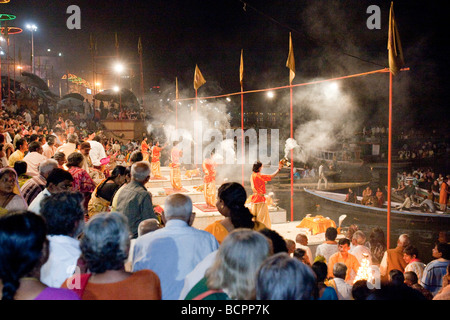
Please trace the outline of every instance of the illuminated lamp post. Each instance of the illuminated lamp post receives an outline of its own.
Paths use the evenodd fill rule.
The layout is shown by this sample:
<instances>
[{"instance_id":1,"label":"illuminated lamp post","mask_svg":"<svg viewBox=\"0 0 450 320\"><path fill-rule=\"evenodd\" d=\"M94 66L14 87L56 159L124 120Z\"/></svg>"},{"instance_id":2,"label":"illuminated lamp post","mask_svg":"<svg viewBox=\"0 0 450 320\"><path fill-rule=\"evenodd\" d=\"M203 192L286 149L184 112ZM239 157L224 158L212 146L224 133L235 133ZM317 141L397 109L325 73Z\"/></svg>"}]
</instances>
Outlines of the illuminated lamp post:
<instances>
[{"instance_id":1,"label":"illuminated lamp post","mask_svg":"<svg viewBox=\"0 0 450 320\"><path fill-rule=\"evenodd\" d=\"M33 24L28 24L27 23L26 28L31 31L31 37L32 55L32 72L34 75L35 71L35 63L34 46L34 33L37 29L37 26Z\"/></svg>"}]
</instances>

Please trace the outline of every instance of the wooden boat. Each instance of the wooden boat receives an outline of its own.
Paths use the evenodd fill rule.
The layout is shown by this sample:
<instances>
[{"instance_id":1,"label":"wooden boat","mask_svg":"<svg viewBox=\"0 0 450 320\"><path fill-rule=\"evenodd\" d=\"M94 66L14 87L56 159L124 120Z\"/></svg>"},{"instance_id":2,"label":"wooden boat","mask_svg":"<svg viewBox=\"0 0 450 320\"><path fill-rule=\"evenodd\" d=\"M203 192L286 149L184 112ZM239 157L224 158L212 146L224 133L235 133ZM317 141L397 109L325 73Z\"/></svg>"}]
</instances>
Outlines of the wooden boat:
<instances>
[{"instance_id":1,"label":"wooden boat","mask_svg":"<svg viewBox=\"0 0 450 320\"><path fill-rule=\"evenodd\" d=\"M304 191L313 198L313 200L320 208L317 213L327 216L336 221L342 214L348 215L344 224L358 224L362 223L366 225L379 226L386 226L387 210L386 204L381 208L363 205L359 203L354 203L344 202L346 194L315 190L310 190L305 188ZM419 208L414 207L409 211L400 211L395 209L400 203L391 201L391 217L390 221L392 229L406 229L429 230L431 224L445 230L450 230L450 214L437 211L434 213L428 213L422 212ZM357 197L359 202L363 197Z\"/></svg>"},{"instance_id":2,"label":"wooden boat","mask_svg":"<svg viewBox=\"0 0 450 320\"><path fill-rule=\"evenodd\" d=\"M426 199L428 194L426 190L422 188L416 187L417 200L422 201ZM399 194L395 192L396 188L391 188L392 192L391 191L391 196L394 201L399 201L397 202L403 201L404 197L403 194ZM433 192L434 196L435 196L434 203L437 208L439 208L439 197L440 197L439 193L435 192ZM450 210L450 197L447 202L447 206Z\"/></svg>"}]
</instances>

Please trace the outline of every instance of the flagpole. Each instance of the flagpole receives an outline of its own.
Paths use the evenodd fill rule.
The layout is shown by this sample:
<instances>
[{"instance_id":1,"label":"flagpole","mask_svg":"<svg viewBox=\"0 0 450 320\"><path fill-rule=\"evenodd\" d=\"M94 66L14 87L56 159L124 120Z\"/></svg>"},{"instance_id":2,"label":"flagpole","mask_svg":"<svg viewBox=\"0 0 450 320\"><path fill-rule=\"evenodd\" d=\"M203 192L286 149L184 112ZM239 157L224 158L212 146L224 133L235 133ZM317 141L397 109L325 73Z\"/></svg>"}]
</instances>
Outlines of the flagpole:
<instances>
[{"instance_id":1,"label":"flagpole","mask_svg":"<svg viewBox=\"0 0 450 320\"><path fill-rule=\"evenodd\" d=\"M293 202L294 197L293 180L294 180L293 171L294 166L293 153L293 149L290 150L291 156L291 164L290 168L291 186L291 221L295 220L294 219L293 211L294 205L294 200ZM290 91L290 136L292 140L293 138L293 91L292 84L291 82Z\"/></svg>"},{"instance_id":2,"label":"flagpole","mask_svg":"<svg viewBox=\"0 0 450 320\"><path fill-rule=\"evenodd\" d=\"M139 41L138 45L140 61L140 87L141 95L142 107L144 107L144 83L143 64L143 52L141 39L139 36Z\"/></svg>"},{"instance_id":3,"label":"flagpole","mask_svg":"<svg viewBox=\"0 0 450 320\"><path fill-rule=\"evenodd\" d=\"M243 87L241 84L241 141L242 161L242 184L244 187L244 170L245 156L245 152L244 133L244 113L243 94Z\"/></svg>"},{"instance_id":4,"label":"flagpole","mask_svg":"<svg viewBox=\"0 0 450 320\"><path fill-rule=\"evenodd\" d=\"M387 248L390 249L390 225L391 203L391 175L392 143L392 115L393 81L393 75L390 71L389 92L389 116L388 149L388 183L387 206Z\"/></svg>"},{"instance_id":5,"label":"flagpole","mask_svg":"<svg viewBox=\"0 0 450 320\"><path fill-rule=\"evenodd\" d=\"M175 127L177 131L178 128L178 113L177 109L178 103L178 85L177 76L176 79L176 86L175 103Z\"/></svg>"}]
</instances>

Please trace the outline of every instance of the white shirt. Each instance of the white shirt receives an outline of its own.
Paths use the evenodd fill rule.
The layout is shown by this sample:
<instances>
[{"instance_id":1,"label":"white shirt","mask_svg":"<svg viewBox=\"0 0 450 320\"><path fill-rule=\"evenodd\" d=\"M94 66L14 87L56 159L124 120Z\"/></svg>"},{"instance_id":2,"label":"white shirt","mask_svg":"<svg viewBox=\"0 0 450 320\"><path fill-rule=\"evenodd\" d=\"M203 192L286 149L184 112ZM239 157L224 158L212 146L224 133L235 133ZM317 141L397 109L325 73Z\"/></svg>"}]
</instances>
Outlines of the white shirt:
<instances>
[{"instance_id":1,"label":"white shirt","mask_svg":"<svg viewBox=\"0 0 450 320\"><path fill-rule=\"evenodd\" d=\"M184 281L184 286L179 297L179 300L184 300L187 295L190 291L205 275L207 269L212 266L217 254L217 251L213 251L213 252L206 256L186 277Z\"/></svg>"},{"instance_id":2,"label":"white shirt","mask_svg":"<svg viewBox=\"0 0 450 320\"><path fill-rule=\"evenodd\" d=\"M100 160L107 157L106 154L105 150L102 144L97 141L93 140L89 140L90 146L91 144L91 149L89 153L93 166L101 166Z\"/></svg>"},{"instance_id":3,"label":"white shirt","mask_svg":"<svg viewBox=\"0 0 450 320\"><path fill-rule=\"evenodd\" d=\"M71 237L62 235L51 235L47 237L49 241L49 257L46 263L41 268L41 273L40 280L48 286L59 288L67 278L73 275L77 262L77 261L81 254L81 250L79 246L79 241Z\"/></svg>"},{"instance_id":4,"label":"white shirt","mask_svg":"<svg viewBox=\"0 0 450 320\"><path fill-rule=\"evenodd\" d=\"M76 144L68 142L60 146L56 151L57 152L62 152L65 154L66 158L67 159L69 155L75 151L76 149Z\"/></svg>"},{"instance_id":5,"label":"white shirt","mask_svg":"<svg viewBox=\"0 0 450 320\"><path fill-rule=\"evenodd\" d=\"M41 200L45 198L43 197L49 196L52 194L45 188L44 190L39 193L36 197L30 204L28 208L28 210L40 215L41 204Z\"/></svg>"},{"instance_id":6,"label":"white shirt","mask_svg":"<svg viewBox=\"0 0 450 320\"><path fill-rule=\"evenodd\" d=\"M319 255L324 256L327 262L328 262L331 255L337 252L338 252L338 244L333 244L323 243L319 245L318 245L316 249L315 257L317 257Z\"/></svg>"},{"instance_id":7,"label":"white shirt","mask_svg":"<svg viewBox=\"0 0 450 320\"><path fill-rule=\"evenodd\" d=\"M37 152L29 152L23 159L27 164L27 170L26 174L32 176L39 176L39 166L42 162L47 160L47 157Z\"/></svg>"},{"instance_id":8,"label":"white shirt","mask_svg":"<svg viewBox=\"0 0 450 320\"><path fill-rule=\"evenodd\" d=\"M339 300L353 300L352 291L352 285L346 283L344 279L334 277L336 278L333 279L336 285L336 290L338 297Z\"/></svg>"},{"instance_id":9,"label":"white shirt","mask_svg":"<svg viewBox=\"0 0 450 320\"><path fill-rule=\"evenodd\" d=\"M361 265L363 258L363 254L368 254L369 264L370 265L372 265L372 260L371 253L369 248L363 245L357 245L355 246L349 250L349 253L353 254Z\"/></svg>"},{"instance_id":10,"label":"white shirt","mask_svg":"<svg viewBox=\"0 0 450 320\"><path fill-rule=\"evenodd\" d=\"M136 239L133 256L133 272L145 269L153 270L157 274L161 281L162 295L162 300L177 300L184 285L185 276L189 273L209 254L220 247L215 237L210 233L190 226L182 220L172 219L167 222L165 227L144 235Z\"/></svg>"}]
</instances>

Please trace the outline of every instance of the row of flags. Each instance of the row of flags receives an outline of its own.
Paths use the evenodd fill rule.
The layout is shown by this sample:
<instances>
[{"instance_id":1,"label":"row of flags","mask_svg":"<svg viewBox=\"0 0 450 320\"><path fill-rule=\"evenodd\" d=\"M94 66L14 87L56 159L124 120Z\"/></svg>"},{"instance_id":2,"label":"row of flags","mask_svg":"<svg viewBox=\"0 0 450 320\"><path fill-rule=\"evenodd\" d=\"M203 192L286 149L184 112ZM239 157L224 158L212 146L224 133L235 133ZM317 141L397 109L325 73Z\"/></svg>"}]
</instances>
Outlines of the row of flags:
<instances>
[{"instance_id":1,"label":"row of flags","mask_svg":"<svg viewBox=\"0 0 450 320\"><path fill-rule=\"evenodd\" d=\"M389 68L394 76L398 74L401 69L405 64L399 33L394 13L393 2L391 2L389 22L388 43L388 52ZM291 85L296 73L295 66L294 52L291 33L289 33L289 51L286 66L289 70L289 84ZM194 75L194 89L196 90L206 82L197 65L196 64ZM243 50L241 50L240 65L239 74L240 72L240 84L242 89L243 83L244 71L243 54ZM178 98L178 83L177 85L177 96Z\"/></svg>"},{"instance_id":2,"label":"row of flags","mask_svg":"<svg viewBox=\"0 0 450 320\"><path fill-rule=\"evenodd\" d=\"M405 65L399 33L394 13L393 2L391 2L389 22L388 43L388 52L389 68L393 75L397 75L401 68ZM292 36L289 32L289 51L286 66L289 70L289 83L291 86L296 73L295 67L294 50L293 51ZM197 65L196 64L194 74L194 80L193 84L195 90L198 90L206 81ZM240 73L240 84L242 89L243 85L244 71L243 50L241 50L239 75ZM138 53L142 55L142 44L141 37L139 37L138 44ZM91 35L90 44L90 49L96 49L96 43L94 43ZM119 46L117 33L115 33L115 46L117 50ZM178 81L176 78L176 96L178 100Z\"/></svg>"}]
</instances>

